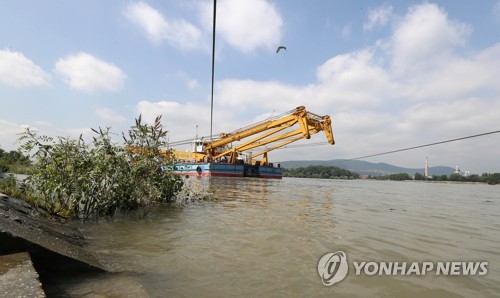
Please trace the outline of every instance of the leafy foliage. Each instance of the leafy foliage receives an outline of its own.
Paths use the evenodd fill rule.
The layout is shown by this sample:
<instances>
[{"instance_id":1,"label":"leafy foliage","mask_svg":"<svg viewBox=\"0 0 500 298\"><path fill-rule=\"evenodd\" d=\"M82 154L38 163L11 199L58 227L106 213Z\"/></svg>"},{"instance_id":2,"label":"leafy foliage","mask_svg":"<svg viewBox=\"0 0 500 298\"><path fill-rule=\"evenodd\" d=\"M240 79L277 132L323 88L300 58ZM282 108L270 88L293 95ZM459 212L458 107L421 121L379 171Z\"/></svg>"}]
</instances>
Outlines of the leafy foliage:
<instances>
[{"instance_id":1,"label":"leafy foliage","mask_svg":"<svg viewBox=\"0 0 500 298\"><path fill-rule=\"evenodd\" d=\"M17 151L13 151L7 152L0 147L0 173L5 172L11 172L19 174L30 174L30 166L31 164L28 156L24 155Z\"/></svg>"},{"instance_id":2,"label":"leafy foliage","mask_svg":"<svg viewBox=\"0 0 500 298\"><path fill-rule=\"evenodd\" d=\"M396 174L392 174L384 176L374 176L373 179L380 180L388 180L399 181L412 180L412 177L408 176L410 175L406 173L398 173Z\"/></svg>"},{"instance_id":3,"label":"leafy foliage","mask_svg":"<svg viewBox=\"0 0 500 298\"><path fill-rule=\"evenodd\" d=\"M493 173L495 174L488 175L487 182L488 184L493 185L500 184L500 173Z\"/></svg>"},{"instance_id":4,"label":"leafy foliage","mask_svg":"<svg viewBox=\"0 0 500 298\"><path fill-rule=\"evenodd\" d=\"M419 173L415 173L413 180L438 181L464 182L472 182L476 183L478 182L482 183L495 184L500 184L500 173L488 174L490 173L484 173L480 176L476 174L468 175L467 176L456 173L450 174L449 176L445 175L435 175L431 177L425 177ZM405 173L401 173L397 174L393 174L384 176L376 176L370 177L371 179L382 180L411 180L411 177Z\"/></svg>"},{"instance_id":5,"label":"leafy foliage","mask_svg":"<svg viewBox=\"0 0 500 298\"><path fill-rule=\"evenodd\" d=\"M412 179L417 180L426 180L426 177L423 175L417 172L414 174L414 178Z\"/></svg>"},{"instance_id":6,"label":"leafy foliage","mask_svg":"<svg viewBox=\"0 0 500 298\"><path fill-rule=\"evenodd\" d=\"M176 193L182 189L182 181L179 176L163 172L160 167L174 163L168 154L161 154L161 149L166 143L166 134L161 125L161 117L157 117L153 125L142 124L140 116L129 131L127 136L123 135L124 145L117 145L111 140L110 128L93 130L96 134L89 145L81 137L77 140L63 137L53 138L46 136L41 136L36 132L28 129L21 135L22 151L34 154L33 174L25 180L24 194L27 199L33 201L51 213L66 216L76 215L84 219L105 214L111 214L118 208L132 208L143 207L147 208L150 204L174 202Z\"/></svg>"},{"instance_id":7,"label":"leafy foliage","mask_svg":"<svg viewBox=\"0 0 500 298\"><path fill-rule=\"evenodd\" d=\"M359 174L351 172L347 170L332 166L310 166L306 167L291 169L284 169L283 174L284 177L314 178L335 179L355 179L359 178Z\"/></svg>"},{"instance_id":8,"label":"leafy foliage","mask_svg":"<svg viewBox=\"0 0 500 298\"><path fill-rule=\"evenodd\" d=\"M0 175L0 192L1 192L9 196L15 197L19 197L22 196L22 189L20 189L17 181L13 174L5 175L4 176L1 172Z\"/></svg>"},{"instance_id":9,"label":"leafy foliage","mask_svg":"<svg viewBox=\"0 0 500 298\"><path fill-rule=\"evenodd\" d=\"M400 173L396 174L393 174L389 175L389 180L400 181L409 180L413 179L408 175L410 174L404 173Z\"/></svg>"}]
</instances>

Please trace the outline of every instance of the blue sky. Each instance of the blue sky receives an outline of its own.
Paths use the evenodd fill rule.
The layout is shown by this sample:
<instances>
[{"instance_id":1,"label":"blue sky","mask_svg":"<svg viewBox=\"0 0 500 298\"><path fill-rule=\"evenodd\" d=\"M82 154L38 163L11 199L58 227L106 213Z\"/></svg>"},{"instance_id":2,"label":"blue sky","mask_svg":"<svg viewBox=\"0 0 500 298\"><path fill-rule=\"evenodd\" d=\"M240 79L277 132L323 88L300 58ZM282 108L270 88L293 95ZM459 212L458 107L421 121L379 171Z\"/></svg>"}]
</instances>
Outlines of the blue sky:
<instances>
[{"instance_id":1,"label":"blue sky","mask_svg":"<svg viewBox=\"0 0 500 298\"><path fill-rule=\"evenodd\" d=\"M500 129L500 1L308 1L218 0L214 132L229 132L258 120L304 105L314 113L332 116L337 145L278 150L269 155L271 160L351 158ZM46 134L68 136L91 135L90 127L109 126L116 132L125 131L139 114L150 120L161 113L171 141L193 138L199 125L199 135L208 135L210 130L211 34L212 1L1 1L0 9L0 146L8 150L18 147L14 143L22 127L31 126ZM408 167L423 167L427 155L431 165L459 165L462 169L478 173L500 171L500 135L491 136L368 159L373 162L385 162ZM326 140L319 134L306 142L314 143ZM285 45L288 50L275 54L278 45Z\"/></svg>"}]
</instances>

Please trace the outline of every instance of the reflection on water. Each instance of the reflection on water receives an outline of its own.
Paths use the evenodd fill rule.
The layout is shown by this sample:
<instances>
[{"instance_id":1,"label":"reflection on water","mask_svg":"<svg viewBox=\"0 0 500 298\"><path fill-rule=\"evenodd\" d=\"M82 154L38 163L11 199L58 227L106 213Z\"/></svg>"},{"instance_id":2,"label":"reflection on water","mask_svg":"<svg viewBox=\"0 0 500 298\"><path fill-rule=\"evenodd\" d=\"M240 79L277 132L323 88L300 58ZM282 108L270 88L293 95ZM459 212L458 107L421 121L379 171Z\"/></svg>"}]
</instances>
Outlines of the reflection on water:
<instances>
[{"instance_id":1,"label":"reflection on water","mask_svg":"<svg viewBox=\"0 0 500 298\"><path fill-rule=\"evenodd\" d=\"M210 178L190 178L196 187L209 188L217 200L189 205L184 208L161 208L154 210L143 220L132 214L118 216L113 219L82 225L83 232L89 236L98 253L106 258L112 267L125 273L94 276L73 276L63 281L60 290L72 296L100 295L137 297L194 296L353 296L445 297L496 296L500 291L498 283L500 279L500 200L498 187L484 185L401 182L321 180L286 178L282 180ZM456 277L428 275L424 276L354 276L352 267L346 279L331 287L323 286L317 272L317 262L324 254L339 250L346 251L349 261L489 261L487 276Z\"/></svg>"}]
</instances>

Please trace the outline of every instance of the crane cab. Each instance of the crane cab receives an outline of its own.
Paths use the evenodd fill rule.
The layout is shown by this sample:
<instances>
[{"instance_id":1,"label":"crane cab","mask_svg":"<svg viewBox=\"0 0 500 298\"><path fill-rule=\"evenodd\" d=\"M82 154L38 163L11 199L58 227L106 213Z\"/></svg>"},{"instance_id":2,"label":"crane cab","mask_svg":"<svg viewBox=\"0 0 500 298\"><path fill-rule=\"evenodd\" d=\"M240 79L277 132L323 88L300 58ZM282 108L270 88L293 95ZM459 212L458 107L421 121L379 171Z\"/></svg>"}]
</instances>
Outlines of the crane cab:
<instances>
[{"instance_id":1,"label":"crane cab","mask_svg":"<svg viewBox=\"0 0 500 298\"><path fill-rule=\"evenodd\" d=\"M197 153L204 153L205 151L205 147L203 142L202 139L195 139L192 144L192 152Z\"/></svg>"}]
</instances>

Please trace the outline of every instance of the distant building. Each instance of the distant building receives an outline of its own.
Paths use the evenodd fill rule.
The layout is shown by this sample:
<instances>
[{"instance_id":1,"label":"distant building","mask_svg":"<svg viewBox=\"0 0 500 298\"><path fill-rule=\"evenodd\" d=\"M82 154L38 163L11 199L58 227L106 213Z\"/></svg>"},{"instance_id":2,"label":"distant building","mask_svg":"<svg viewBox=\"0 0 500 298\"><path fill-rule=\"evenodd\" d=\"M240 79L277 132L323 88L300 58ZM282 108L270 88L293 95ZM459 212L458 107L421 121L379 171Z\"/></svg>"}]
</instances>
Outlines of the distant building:
<instances>
[{"instance_id":1,"label":"distant building","mask_svg":"<svg viewBox=\"0 0 500 298\"><path fill-rule=\"evenodd\" d=\"M466 177L471 175L471 172L469 171L461 171L461 170L458 165L457 165L455 169L454 174L460 174L458 175L464 176Z\"/></svg>"}]
</instances>

